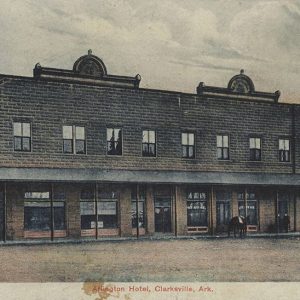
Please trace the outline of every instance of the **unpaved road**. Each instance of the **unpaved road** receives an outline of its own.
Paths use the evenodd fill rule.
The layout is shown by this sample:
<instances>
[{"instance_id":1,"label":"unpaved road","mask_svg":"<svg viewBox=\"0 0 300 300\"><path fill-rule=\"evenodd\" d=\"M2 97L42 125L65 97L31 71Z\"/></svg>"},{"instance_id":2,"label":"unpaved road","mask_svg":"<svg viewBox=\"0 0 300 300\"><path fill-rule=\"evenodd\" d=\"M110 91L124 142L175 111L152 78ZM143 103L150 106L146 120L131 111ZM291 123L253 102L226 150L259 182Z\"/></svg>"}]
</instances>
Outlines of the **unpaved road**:
<instances>
[{"instance_id":1,"label":"unpaved road","mask_svg":"<svg viewBox=\"0 0 300 300\"><path fill-rule=\"evenodd\" d=\"M18 246L10 246L0 247L0 259L1 267L0 282L50 282L99 281L103 282L112 281L137 281L141 282L156 281L244 281L300 281L300 238L284 239L259 239L188 240L132 241L53 245Z\"/></svg>"}]
</instances>

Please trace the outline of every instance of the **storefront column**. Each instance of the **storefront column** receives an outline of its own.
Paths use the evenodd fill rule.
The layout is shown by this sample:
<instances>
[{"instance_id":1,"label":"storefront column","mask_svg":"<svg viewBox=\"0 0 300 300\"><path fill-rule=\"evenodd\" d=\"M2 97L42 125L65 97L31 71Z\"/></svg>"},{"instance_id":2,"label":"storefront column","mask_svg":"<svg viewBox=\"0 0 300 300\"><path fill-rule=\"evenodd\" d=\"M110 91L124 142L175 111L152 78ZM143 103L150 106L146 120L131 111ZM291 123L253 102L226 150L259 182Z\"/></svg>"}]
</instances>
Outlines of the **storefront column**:
<instances>
[{"instance_id":1,"label":"storefront column","mask_svg":"<svg viewBox=\"0 0 300 300\"><path fill-rule=\"evenodd\" d=\"M54 194L53 183L51 183L50 188L50 215L51 223L50 227L51 225L50 231L51 229L51 241L55 240L54 239L54 215L53 198Z\"/></svg>"},{"instance_id":2,"label":"storefront column","mask_svg":"<svg viewBox=\"0 0 300 300\"><path fill-rule=\"evenodd\" d=\"M139 237L139 198L140 200L139 191L139 184L136 184L136 218L137 222L136 220L137 225L136 234L137 240Z\"/></svg>"},{"instance_id":3,"label":"storefront column","mask_svg":"<svg viewBox=\"0 0 300 300\"><path fill-rule=\"evenodd\" d=\"M122 185L120 189L119 209L120 227L120 236L124 236L124 237L128 236L132 236L132 226L131 205L131 187L127 185Z\"/></svg>"},{"instance_id":4,"label":"storefront column","mask_svg":"<svg viewBox=\"0 0 300 300\"><path fill-rule=\"evenodd\" d=\"M187 205L186 201L185 190L183 186L177 185L175 186L176 200L176 213L177 217L176 219L177 235L186 235L187 233Z\"/></svg>"},{"instance_id":5,"label":"storefront column","mask_svg":"<svg viewBox=\"0 0 300 300\"><path fill-rule=\"evenodd\" d=\"M72 238L79 238L81 235L81 224L80 203L80 191L81 191L78 184L71 184L66 186L66 212L65 212L67 223L68 236Z\"/></svg>"},{"instance_id":6,"label":"storefront column","mask_svg":"<svg viewBox=\"0 0 300 300\"><path fill-rule=\"evenodd\" d=\"M209 201L209 231L210 235L213 235L214 234L214 230L213 228L214 224L213 219L213 196L214 190L212 185L210 191L209 196L210 194Z\"/></svg>"},{"instance_id":7,"label":"storefront column","mask_svg":"<svg viewBox=\"0 0 300 300\"><path fill-rule=\"evenodd\" d=\"M276 192L275 206L276 218L276 231L278 235L279 232L279 214L278 216L279 212L279 194L277 189Z\"/></svg>"},{"instance_id":8,"label":"storefront column","mask_svg":"<svg viewBox=\"0 0 300 300\"><path fill-rule=\"evenodd\" d=\"M98 183L96 182L94 186L94 195L95 211L95 219L96 217L95 226L95 238L98 239Z\"/></svg>"},{"instance_id":9,"label":"storefront column","mask_svg":"<svg viewBox=\"0 0 300 300\"><path fill-rule=\"evenodd\" d=\"M215 190L213 186L211 186L210 193L210 204L211 210L210 208L211 216L211 234L214 235L216 231L217 218L216 205L216 197Z\"/></svg>"},{"instance_id":10,"label":"storefront column","mask_svg":"<svg viewBox=\"0 0 300 300\"><path fill-rule=\"evenodd\" d=\"M154 234L155 230L154 217L154 190L152 185L147 185L146 192L146 217L147 223L146 221L147 227L147 233L151 235Z\"/></svg>"},{"instance_id":11,"label":"storefront column","mask_svg":"<svg viewBox=\"0 0 300 300\"><path fill-rule=\"evenodd\" d=\"M234 216L239 216L238 203L238 193L235 189L232 193L232 202L231 206L232 206L231 208L232 214L231 218L236 217Z\"/></svg>"},{"instance_id":12,"label":"storefront column","mask_svg":"<svg viewBox=\"0 0 300 300\"><path fill-rule=\"evenodd\" d=\"M2 232L3 237L3 241L6 242L6 231L7 215L6 211L7 203L7 186L5 181L4 185L3 198L3 222L2 220L3 224L3 234Z\"/></svg>"}]
</instances>

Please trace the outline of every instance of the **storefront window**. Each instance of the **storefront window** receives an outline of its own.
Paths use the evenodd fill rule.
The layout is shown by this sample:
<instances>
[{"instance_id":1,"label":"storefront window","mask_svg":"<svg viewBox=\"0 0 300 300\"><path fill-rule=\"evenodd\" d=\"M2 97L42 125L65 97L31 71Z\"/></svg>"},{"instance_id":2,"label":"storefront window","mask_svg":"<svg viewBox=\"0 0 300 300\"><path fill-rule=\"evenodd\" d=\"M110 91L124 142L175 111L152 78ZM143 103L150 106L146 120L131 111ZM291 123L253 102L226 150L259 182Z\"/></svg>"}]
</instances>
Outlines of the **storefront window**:
<instances>
[{"instance_id":1,"label":"storefront window","mask_svg":"<svg viewBox=\"0 0 300 300\"><path fill-rule=\"evenodd\" d=\"M205 192L193 192L189 191L187 194L187 226L193 227L200 226L207 226L207 193Z\"/></svg>"},{"instance_id":2,"label":"storefront window","mask_svg":"<svg viewBox=\"0 0 300 300\"><path fill-rule=\"evenodd\" d=\"M144 188L140 188L139 198L138 205L138 216L139 228L144 228L145 226L145 216L144 211L145 213L145 198L146 200L145 190ZM132 228L137 228L137 222L136 203L136 198L137 193L136 188L133 188L131 195L131 203L132 223Z\"/></svg>"},{"instance_id":3,"label":"storefront window","mask_svg":"<svg viewBox=\"0 0 300 300\"><path fill-rule=\"evenodd\" d=\"M257 197L255 192L251 192L247 193L247 225L257 225L258 223L257 201ZM239 215L245 217L244 194L244 193L240 192L242 193L238 193L238 205Z\"/></svg>"},{"instance_id":4,"label":"storefront window","mask_svg":"<svg viewBox=\"0 0 300 300\"><path fill-rule=\"evenodd\" d=\"M100 191L99 196L99 200L97 204L98 210L98 228L118 228L118 200L119 196L117 192L111 191L108 192L104 191Z\"/></svg>"},{"instance_id":5,"label":"storefront window","mask_svg":"<svg viewBox=\"0 0 300 300\"><path fill-rule=\"evenodd\" d=\"M80 204L81 224L81 229L92 229L96 228L96 215L95 206L94 191L84 190L82 192L81 190L80 200Z\"/></svg>"},{"instance_id":6,"label":"storefront window","mask_svg":"<svg viewBox=\"0 0 300 300\"><path fill-rule=\"evenodd\" d=\"M35 231L51 231L51 209L50 192L26 192L24 196L24 230ZM53 206L54 230L65 230L65 193L54 193L53 198Z\"/></svg>"}]
</instances>

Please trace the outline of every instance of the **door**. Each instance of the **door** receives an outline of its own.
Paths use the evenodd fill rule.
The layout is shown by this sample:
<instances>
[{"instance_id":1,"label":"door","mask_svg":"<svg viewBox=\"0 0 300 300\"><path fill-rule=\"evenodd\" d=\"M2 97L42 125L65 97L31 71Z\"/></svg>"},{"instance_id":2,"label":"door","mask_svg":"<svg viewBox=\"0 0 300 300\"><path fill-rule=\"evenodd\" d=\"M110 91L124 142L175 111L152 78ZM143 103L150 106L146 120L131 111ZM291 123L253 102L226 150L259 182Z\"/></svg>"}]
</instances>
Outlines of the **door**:
<instances>
[{"instance_id":1,"label":"door","mask_svg":"<svg viewBox=\"0 0 300 300\"><path fill-rule=\"evenodd\" d=\"M288 201L283 200L278 202L278 215L279 227L279 231L286 231L286 219L288 215Z\"/></svg>"},{"instance_id":2,"label":"door","mask_svg":"<svg viewBox=\"0 0 300 300\"><path fill-rule=\"evenodd\" d=\"M171 232L171 198L167 197L156 197L155 200L155 232L157 232L166 233Z\"/></svg>"},{"instance_id":3,"label":"door","mask_svg":"<svg viewBox=\"0 0 300 300\"><path fill-rule=\"evenodd\" d=\"M217 231L222 232L224 232L228 230L228 225L230 221L231 216L230 209L230 202L228 201L218 201L217 204Z\"/></svg>"}]
</instances>

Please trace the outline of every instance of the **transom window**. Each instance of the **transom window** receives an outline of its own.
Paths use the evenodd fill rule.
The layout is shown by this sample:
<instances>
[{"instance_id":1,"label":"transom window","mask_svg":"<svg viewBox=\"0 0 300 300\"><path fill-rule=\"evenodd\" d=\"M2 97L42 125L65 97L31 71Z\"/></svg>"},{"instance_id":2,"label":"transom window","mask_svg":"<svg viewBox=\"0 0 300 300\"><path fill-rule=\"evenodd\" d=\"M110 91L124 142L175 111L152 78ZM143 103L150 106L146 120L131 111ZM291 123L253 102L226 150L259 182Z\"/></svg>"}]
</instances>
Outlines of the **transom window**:
<instances>
[{"instance_id":1,"label":"transom window","mask_svg":"<svg viewBox=\"0 0 300 300\"><path fill-rule=\"evenodd\" d=\"M253 161L260 161L261 159L261 138L256 137L252 137L249 139L250 149L250 160Z\"/></svg>"},{"instance_id":2,"label":"transom window","mask_svg":"<svg viewBox=\"0 0 300 300\"><path fill-rule=\"evenodd\" d=\"M122 155L122 129L120 128L107 128L107 154L110 155Z\"/></svg>"},{"instance_id":3,"label":"transom window","mask_svg":"<svg viewBox=\"0 0 300 300\"><path fill-rule=\"evenodd\" d=\"M155 157L156 155L156 135L154 130L143 130L142 150L142 155L144 156L151 157Z\"/></svg>"},{"instance_id":4,"label":"transom window","mask_svg":"<svg viewBox=\"0 0 300 300\"><path fill-rule=\"evenodd\" d=\"M288 139L279 139L279 161L282 162L289 162L290 160L290 140Z\"/></svg>"},{"instance_id":5,"label":"transom window","mask_svg":"<svg viewBox=\"0 0 300 300\"><path fill-rule=\"evenodd\" d=\"M21 151L30 152L31 150L31 124L26 122L14 122L13 124L14 138L14 150L17 151Z\"/></svg>"},{"instance_id":6,"label":"transom window","mask_svg":"<svg viewBox=\"0 0 300 300\"><path fill-rule=\"evenodd\" d=\"M183 132L182 135L182 157L185 158L194 158L195 156L195 138L194 133Z\"/></svg>"},{"instance_id":7,"label":"transom window","mask_svg":"<svg viewBox=\"0 0 300 300\"><path fill-rule=\"evenodd\" d=\"M80 126L63 126L63 153L64 153L85 154L86 152L85 128Z\"/></svg>"},{"instance_id":8,"label":"transom window","mask_svg":"<svg viewBox=\"0 0 300 300\"><path fill-rule=\"evenodd\" d=\"M217 158L220 160L228 160L229 158L229 139L228 135L217 135Z\"/></svg>"}]
</instances>

